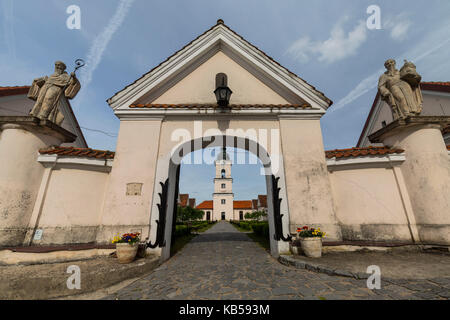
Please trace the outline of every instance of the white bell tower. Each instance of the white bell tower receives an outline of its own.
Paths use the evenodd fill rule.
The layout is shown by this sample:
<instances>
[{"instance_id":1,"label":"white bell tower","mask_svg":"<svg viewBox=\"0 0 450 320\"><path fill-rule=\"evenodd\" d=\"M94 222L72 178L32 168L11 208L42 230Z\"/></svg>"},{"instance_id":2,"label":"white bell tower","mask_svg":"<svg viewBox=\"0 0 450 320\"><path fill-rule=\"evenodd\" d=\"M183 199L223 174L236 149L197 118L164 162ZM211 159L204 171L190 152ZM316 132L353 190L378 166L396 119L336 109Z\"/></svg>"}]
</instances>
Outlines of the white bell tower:
<instances>
[{"instance_id":1,"label":"white bell tower","mask_svg":"<svg viewBox=\"0 0 450 320\"><path fill-rule=\"evenodd\" d=\"M231 169L232 163L227 153L226 152L226 148L222 148L222 150L219 154L215 161L216 173L214 180L213 207L213 220L235 220L235 217L233 215L233 207L234 195L232 191L232 184L233 180L231 176Z\"/></svg>"}]
</instances>

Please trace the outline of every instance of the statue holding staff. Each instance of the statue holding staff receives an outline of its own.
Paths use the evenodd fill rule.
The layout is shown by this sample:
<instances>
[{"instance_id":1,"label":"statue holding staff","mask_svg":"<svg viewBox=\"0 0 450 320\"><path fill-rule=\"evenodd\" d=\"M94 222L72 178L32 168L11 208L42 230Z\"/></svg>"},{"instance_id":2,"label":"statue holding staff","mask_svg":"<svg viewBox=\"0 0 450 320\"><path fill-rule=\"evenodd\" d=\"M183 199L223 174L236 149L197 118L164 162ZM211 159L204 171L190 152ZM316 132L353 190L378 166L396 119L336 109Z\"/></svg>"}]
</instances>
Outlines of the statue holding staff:
<instances>
[{"instance_id":1,"label":"statue holding staff","mask_svg":"<svg viewBox=\"0 0 450 320\"><path fill-rule=\"evenodd\" d=\"M35 79L28 93L28 98L37 101L29 114L43 120L48 120L53 122L58 125L62 124L64 117L58 107L59 106L60 98L62 94L68 99L72 99L76 96L82 86L76 77L75 71L85 64L81 59L76 61L77 66L74 72L69 75L65 72L66 66L62 61L55 61L55 72L51 76L47 76Z\"/></svg>"},{"instance_id":2,"label":"statue holding staff","mask_svg":"<svg viewBox=\"0 0 450 320\"><path fill-rule=\"evenodd\" d=\"M420 89L421 76L416 71L416 66L412 63L405 60L404 66L400 70L400 71L395 68L396 62L392 59L388 59L384 64L387 70L379 79L378 88L382 99L388 103L392 111L394 120L406 118L408 116L412 116L419 115L422 110L423 99Z\"/></svg>"}]
</instances>

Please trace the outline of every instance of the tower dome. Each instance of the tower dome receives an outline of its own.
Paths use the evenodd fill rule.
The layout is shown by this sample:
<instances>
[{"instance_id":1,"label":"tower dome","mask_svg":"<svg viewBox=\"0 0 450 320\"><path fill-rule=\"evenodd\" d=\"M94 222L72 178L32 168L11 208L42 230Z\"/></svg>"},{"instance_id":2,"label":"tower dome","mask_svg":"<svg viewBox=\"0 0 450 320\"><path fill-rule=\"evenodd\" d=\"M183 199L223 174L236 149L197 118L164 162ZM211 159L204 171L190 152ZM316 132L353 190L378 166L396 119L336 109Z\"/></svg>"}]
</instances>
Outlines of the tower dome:
<instances>
[{"instance_id":1,"label":"tower dome","mask_svg":"<svg viewBox=\"0 0 450 320\"><path fill-rule=\"evenodd\" d=\"M222 148L222 149L221 153L220 151L216 159L216 161L225 160L230 160L230 159L227 153L226 152L226 148Z\"/></svg>"}]
</instances>

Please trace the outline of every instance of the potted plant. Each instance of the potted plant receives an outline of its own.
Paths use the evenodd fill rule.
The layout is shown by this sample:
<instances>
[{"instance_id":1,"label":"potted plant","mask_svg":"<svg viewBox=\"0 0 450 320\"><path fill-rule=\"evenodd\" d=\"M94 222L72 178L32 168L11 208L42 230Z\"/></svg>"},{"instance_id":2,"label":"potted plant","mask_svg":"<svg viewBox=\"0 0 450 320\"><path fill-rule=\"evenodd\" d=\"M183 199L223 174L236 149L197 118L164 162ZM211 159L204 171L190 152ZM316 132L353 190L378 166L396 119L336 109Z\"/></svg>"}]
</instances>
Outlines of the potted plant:
<instances>
[{"instance_id":1,"label":"potted plant","mask_svg":"<svg viewBox=\"0 0 450 320\"><path fill-rule=\"evenodd\" d=\"M135 260L140 240L140 233L128 233L121 236L115 236L112 242L116 244L116 252L119 263L129 263Z\"/></svg>"},{"instance_id":2,"label":"potted plant","mask_svg":"<svg viewBox=\"0 0 450 320\"><path fill-rule=\"evenodd\" d=\"M319 227L318 229L313 228L309 228L307 225L302 228L298 228L297 230L301 245L302 250L307 257L319 258L322 254L322 239L325 235L325 232L322 232Z\"/></svg>"}]
</instances>

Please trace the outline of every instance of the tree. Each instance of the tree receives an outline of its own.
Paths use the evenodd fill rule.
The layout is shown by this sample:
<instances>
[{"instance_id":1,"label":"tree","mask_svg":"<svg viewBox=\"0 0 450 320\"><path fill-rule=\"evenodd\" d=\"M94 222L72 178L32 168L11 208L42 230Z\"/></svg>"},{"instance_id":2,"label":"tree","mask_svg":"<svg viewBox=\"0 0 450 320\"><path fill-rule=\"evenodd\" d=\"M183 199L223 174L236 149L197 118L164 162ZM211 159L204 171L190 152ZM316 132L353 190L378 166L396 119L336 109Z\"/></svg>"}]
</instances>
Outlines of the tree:
<instances>
[{"instance_id":1,"label":"tree","mask_svg":"<svg viewBox=\"0 0 450 320\"><path fill-rule=\"evenodd\" d=\"M267 213L263 211L256 211L252 212L247 212L245 215L245 219L256 220L260 220L260 218L267 216Z\"/></svg>"},{"instance_id":2,"label":"tree","mask_svg":"<svg viewBox=\"0 0 450 320\"><path fill-rule=\"evenodd\" d=\"M188 206L184 207L177 206L177 221L182 222L199 220L203 219L204 213L203 211Z\"/></svg>"}]
</instances>

